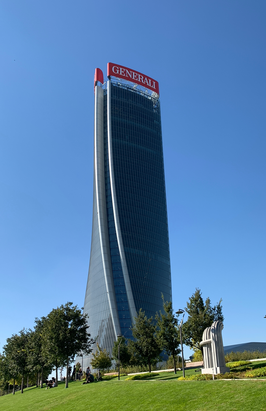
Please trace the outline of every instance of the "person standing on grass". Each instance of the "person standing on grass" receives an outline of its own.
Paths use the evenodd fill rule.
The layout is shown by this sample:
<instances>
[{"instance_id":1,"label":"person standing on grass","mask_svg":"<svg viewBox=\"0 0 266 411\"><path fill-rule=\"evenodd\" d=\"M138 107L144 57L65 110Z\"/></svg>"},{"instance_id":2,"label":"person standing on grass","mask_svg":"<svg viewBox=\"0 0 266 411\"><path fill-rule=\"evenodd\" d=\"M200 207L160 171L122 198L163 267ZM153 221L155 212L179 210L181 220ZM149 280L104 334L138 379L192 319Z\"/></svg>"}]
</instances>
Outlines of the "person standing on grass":
<instances>
[{"instance_id":1,"label":"person standing on grass","mask_svg":"<svg viewBox=\"0 0 266 411\"><path fill-rule=\"evenodd\" d=\"M76 368L75 364L74 366L72 376L72 380L75 380Z\"/></svg>"},{"instance_id":2,"label":"person standing on grass","mask_svg":"<svg viewBox=\"0 0 266 411\"><path fill-rule=\"evenodd\" d=\"M86 382L89 383L90 381L90 375L91 373L89 365L86 370Z\"/></svg>"},{"instance_id":3,"label":"person standing on grass","mask_svg":"<svg viewBox=\"0 0 266 411\"><path fill-rule=\"evenodd\" d=\"M81 366L78 373L79 377L79 380L83 379L82 378L82 374L83 374Z\"/></svg>"}]
</instances>

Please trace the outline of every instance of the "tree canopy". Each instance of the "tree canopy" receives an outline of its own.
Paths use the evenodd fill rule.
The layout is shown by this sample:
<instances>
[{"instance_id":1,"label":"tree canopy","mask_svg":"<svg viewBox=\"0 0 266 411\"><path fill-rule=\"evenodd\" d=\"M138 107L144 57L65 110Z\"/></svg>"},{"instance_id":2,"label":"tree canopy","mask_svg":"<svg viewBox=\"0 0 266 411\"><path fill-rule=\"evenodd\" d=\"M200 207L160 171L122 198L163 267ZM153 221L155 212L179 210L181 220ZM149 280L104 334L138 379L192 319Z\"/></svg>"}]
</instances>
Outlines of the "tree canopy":
<instances>
[{"instance_id":1,"label":"tree canopy","mask_svg":"<svg viewBox=\"0 0 266 411\"><path fill-rule=\"evenodd\" d=\"M81 352L87 354L91 353L91 345L94 343L88 331L89 326L87 322L88 316L87 314L83 314L80 309L79 309L70 302L69 302L53 310L48 314L45 324L45 335L46 341L45 348L45 352L47 356L55 365L64 364L68 367L70 362L73 361L76 355ZM68 386L68 374L67 372L66 381L66 389Z\"/></svg>"},{"instance_id":2,"label":"tree canopy","mask_svg":"<svg viewBox=\"0 0 266 411\"><path fill-rule=\"evenodd\" d=\"M118 346L120 346L120 350L119 348L120 354L120 361L123 367L129 365L131 356L128 347L128 345L127 341L124 336L120 336L115 342L113 348L112 354L114 359L116 359L118 362Z\"/></svg>"},{"instance_id":3,"label":"tree canopy","mask_svg":"<svg viewBox=\"0 0 266 411\"><path fill-rule=\"evenodd\" d=\"M207 298L204 303L201 293L201 289L196 289L194 294L190 297L185 310L188 314L188 319L184 324L182 329L183 341L186 345L193 349L200 350L202 351L202 347L200 345L202 338L203 332L206 328L211 326L213 322L219 320L223 322L224 318L222 312L222 306L221 304L222 300L220 300L218 304L212 307L211 304L210 298Z\"/></svg>"},{"instance_id":4,"label":"tree canopy","mask_svg":"<svg viewBox=\"0 0 266 411\"><path fill-rule=\"evenodd\" d=\"M42 319L35 319L35 326L34 331L30 330L28 342L28 350L27 367L30 373L40 373L41 377L41 389L43 386L43 377L45 372L45 378L49 375L52 370L52 363L49 359L45 354L44 346L45 342L45 337L44 333L45 323L47 321L45 317L40 318Z\"/></svg>"},{"instance_id":5,"label":"tree canopy","mask_svg":"<svg viewBox=\"0 0 266 411\"><path fill-rule=\"evenodd\" d=\"M34 330L27 330L23 329L19 334L15 334L8 338L3 349L3 355L0 354L0 385L5 386L12 378L14 391L16 383L21 381L21 391L23 394L24 376L30 377L31 379L37 377L37 386L41 375L41 386L42 388L43 375L46 379L55 365L56 369L56 383L57 381L57 370L59 366L69 365L69 362L73 361L75 356L80 353L89 354L91 351L91 347L94 342L91 337L88 331L88 316L70 302L52 310L47 316L35 320L35 325ZM67 372L66 387L68 387L68 374Z\"/></svg>"},{"instance_id":6,"label":"tree canopy","mask_svg":"<svg viewBox=\"0 0 266 411\"><path fill-rule=\"evenodd\" d=\"M150 373L151 371L151 365L154 364L160 360L159 356L162 350L159 343L156 333L157 329L155 322L152 317L148 319L144 311L140 310L138 314L132 327L132 334L135 340L129 340L129 351L131 355L131 361L136 364L141 365L148 365Z\"/></svg>"},{"instance_id":7,"label":"tree canopy","mask_svg":"<svg viewBox=\"0 0 266 411\"><path fill-rule=\"evenodd\" d=\"M17 334L13 334L12 337L8 338L6 344L3 348L4 352L4 355L6 359L7 367L6 372L12 377L14 381L18 374L20 374L22 378L21 385L21 393L23 393L24 380L24 376L27 372L27 356L29 332L24 329Z\"/></svg>"},{"instance_id":8,"label":"tree canopy","mask_svg":"<svg viewBox=\"0 0 266 411\"><path fill-rule=\"evenodd\" d=\"M180 351L180 341L178 325L178 321L173 310L172 306L172 302L166 302L163 300L164 313L160 313L156 315L156 319L158 328L157 337L162 350L164 350L168 355L173 357L174 365L174 371L176 374L176 358Z\"/></svg>"},{"instance_id":9,"label":"tree canopy","mask_svg":"<svg viewBox=\"0 0 266 411\"><path fill-rule=\"evenodd\" d=\"M96 352L91 354L93 358L92 357L91 363L92 367L99 370L103 370L108 369L111 367L112 363L112 359L106 349L102 350L99 345L98 343L97 345Z\"/></svg>"}]
</instances>

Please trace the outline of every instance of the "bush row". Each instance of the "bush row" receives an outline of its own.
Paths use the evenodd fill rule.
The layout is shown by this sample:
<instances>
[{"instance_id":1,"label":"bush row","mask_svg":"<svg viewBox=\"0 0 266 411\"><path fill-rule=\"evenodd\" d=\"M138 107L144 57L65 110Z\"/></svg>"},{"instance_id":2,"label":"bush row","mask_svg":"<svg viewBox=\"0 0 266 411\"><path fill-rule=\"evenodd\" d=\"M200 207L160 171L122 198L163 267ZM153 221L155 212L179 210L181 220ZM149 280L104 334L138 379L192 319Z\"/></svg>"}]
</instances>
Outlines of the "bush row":
<instances>
[{"instance_id":1,"label":"bush row","mask_svg":"<svg viewBox=\"0 0 266 411\"><path fill-rule=\"evenodd\" d=\"M257 350L258 351L252 351L236 352L232 352L225 355L225 361L227 362L231 362L244 360L257 359L262 358L266 358L266 351L261 352Z\"/></svg>"},{"instance_id":2,"label":"bush row","mask_svg":"<svg viewBox=\"0 0 266 411\"><path fill-rule=\"evenodd\" d=\"M262 377L266 376L266 367L261 367L263 368L256 369L249 371L248 370L245 374L245 377L250 378Z\"/></svg>"},{"instance_id":3,"label":"bush row","mask_svg":"<svg viewBox=\"0 0 266 411\"><path fill-rule=\"evenodd\" d=\"M185 377L179 377L178 380L180 381L184 380L191 381L200 381L211 380L213 379L213 375L211 374L199 374L197 375L193 375ZM214 378L215 379L236 379L237 377L235 373L233 373L227 372L229 373L215 375Z\"/></svg>"},{"instance_id":4,"label":"bush row","mask_svg":"<svg viewBox=\"0 0 266 411\"><path fill-rule=\"evenodd\" d=\"M237 361L233 362L229 362L225 365L231 369L246 365L251 364L251 362L249 361Z\"/></svg>"}]
</instances>

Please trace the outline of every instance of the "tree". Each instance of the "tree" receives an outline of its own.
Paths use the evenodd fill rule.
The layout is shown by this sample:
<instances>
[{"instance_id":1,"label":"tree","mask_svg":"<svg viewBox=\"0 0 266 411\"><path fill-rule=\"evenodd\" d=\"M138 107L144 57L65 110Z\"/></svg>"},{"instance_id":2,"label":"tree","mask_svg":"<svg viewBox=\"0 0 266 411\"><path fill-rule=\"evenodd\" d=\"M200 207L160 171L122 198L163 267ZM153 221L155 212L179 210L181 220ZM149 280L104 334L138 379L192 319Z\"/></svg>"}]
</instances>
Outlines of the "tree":
<instances>
[{"instance_id":1,"label":"tree","mask_svg":"<svg viewBox=\"0 0 266 411\"><path fill-rule=\"evenodd\" d=\"M29 335L28 348L28 364L27 369L32 373L37 373L37 386L39 381L38 375L41 375L41 389L43 386L43 377L45 372L45 378L51 373L52 369L52 364L49 359L45 354L45 340L44 335L45 323L47 320L44 316L40 319L36 318L35 322L35 326L34 331L30 331Z\"/></svg>"},{"instance_id":2,"label":"tree","mask_svg":"<svg viewBox=\"0 0 266 411\"><path fill-rule=\"evenodd\" d=\"M132 333L134 340L129 340L129 351L131 355L131 361L139 365L145 365L149 367L149 372L151 372L151 365L159 361L159 356L162 350L161 349L156 333L157 330L153 318L147 318L144 311L140 310L135 320L135 322L132 328Z\"/></svg>"},{"instance_id":3,"label":"tree","mask_svg":"<svg viewBox=\"0 0 266 411\"><path fill-rule=\"evenodd\" d=\"M91 346L94 342L88 332L89 327L87 322L88 318L88 314L83 314L80 309L79 309L70 302L69 302L51 311L48 315L44 327L46 342L45 347L45 351L51 361L58 367L58 365L65 364L68 370L70 362L74 360L75 355L81 352L88 354L92 351ZM66 388L68 388L68 373L67 371L66 380ZM56 382L58 378L57 371L56 373Z\"/></svg>"},{"instance_id":4,"label":"tree","mask_svg":"<svg viewBox=\"0 0 266 411\"><path fill-rule=\"evenodd\" d=\"M24 376L27 372L27 363L28 355L27 351L28 347L27 348L29 333L26 329L22 329L19 334L11 335L13 336L7 339L7 344L3 347L5 356L8 364L8 371L12 377L14 382L13 387L15 386L15 380L20 373L21 377L21 393L23 393L24 381ZM15 393L14 388L13 389L13 393Z\"/></svg>"},{"instance_id":5,"label":"tree","mask_svg":"<svg viewBox=\"0 0 266 411\"><path fill-rule=\"evenodd\" d=\"M174 314L172 306L172 302L165 302L163 296L163 302L164 314L160 313L162 312L156 314L157 325L159 329L157 335L162 350L164 350L168 355L173 357L174 365L174 371L176 375L176 360L177 356L180 352L179 346L180 344L180 340L178 326L178 321Z\"/></svg>"},{"instance_id":6,"label":"tree","mask_svg":"<svg viewBox=\"0 0 266 411\"><path fill-rule=\"evenodd\" d=\"M0 388L4 390L8 388L9 381L13 378L13 376L10 372L9 365L7 359L4 355L0 355ZM13 390L14 392L14 389Z\"/></svg>"},{"instance_id":7,"label":"tree","mask_svg":"<svg viewBox=\"0 0 266 411\"><path fill-rule=\"evenodd\" d=\"M1 356L1 360L0 367L1 377L3 381L3 382L12 380L13 386L13 396L15 393L15 386L16 378L18 374L18 368L16 365L15 361L13 361L12 349L11 348L12 341L10 341L8 347L7 345L3 347L4 349L4 355Z\"/></svg>"},{"instance_id":8,"label":"tree","mask_svg":"<svg viewBox=\"0 0 266 411\"><path fill-rule=\"evenodd\" d=\"M188 319L184 324L182 328L183 338L184 343L193 349L200 350L203 352L203 348L199 345L202 340L203 331L207 328L211 326L213 322L218 320L223 321L224 319L222 312L221 299L216 306L212 307L211 302L209 298L206 299L205 304L202 297L200 289L196 289L195 293L190 297L185 310L188 314Z\"/></svg>"},{"instance_id":9,"label":"tree","mask_svg":"<svg viewBox=\"0 0 266 411\"><path fill-rule=\"evenodd\" d=\"M59 307L51 311L46 318L44 325L43 333L44 339L44 343L42 347L42 354L49 362L55 366L56 374L56 387L58 383L58 368L61 366L66 366L60 350L60 346L63 335L63 331L61 329L60 325L62 318L62 314Z\"/></svg>"},{"instance_id":10,"label":"tree","mask_svg":"<svg viewBox=\"0 0 266 411\"><path fill-rule=\"evenodd\" d=\"M93 368L104 371L105 369L109 369L111 367L112 363L112 359L106 349L102 350L99 345L98 343L97 345L96 352L92 354L93 359L91 360L91 364Z\"/></svg>"},{"instance_id":11,"label":"tree","mask_svg":"<svg viewBox=\"0 0 266 411\"><path fill-rule=\"evenodd\" d=\"M120 346L120 350L119 348L120 354L120 361L123 366L129 365L131 356L129 351L127 342L124 336L121 336L115 341L112 352L113 357L117 362L118 360L118 346Z\"/></svg>"},{"instance_id":12,"label":"tree","mask_svg":"<svg viewBox=\"0 0 266 411\"><path fill-rule=\"evenodd\" d=\"M202 361L203 359L202 355L202 351L200 350L195 349L193 356L193 357L192 361L195 362Z\"/></svg>"}]
</instances>

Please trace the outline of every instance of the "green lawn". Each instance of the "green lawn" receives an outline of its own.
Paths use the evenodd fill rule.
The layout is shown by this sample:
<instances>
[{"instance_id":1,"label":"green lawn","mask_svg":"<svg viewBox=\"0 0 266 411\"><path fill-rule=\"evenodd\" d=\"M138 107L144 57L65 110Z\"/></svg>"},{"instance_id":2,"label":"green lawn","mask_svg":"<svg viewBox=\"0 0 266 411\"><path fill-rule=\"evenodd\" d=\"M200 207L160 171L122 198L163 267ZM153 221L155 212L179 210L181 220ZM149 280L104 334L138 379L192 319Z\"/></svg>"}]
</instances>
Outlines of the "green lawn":
<instances>
[{"instance_id":1,"label":"green lawn","mask_svg":"<svg viewBox=\"0 0 266 411\"><path fill-rule=\"evenodd\" d=\"M62 383L57 388L49 389L31 388L25 389L24 394L7 395L0 398L0 411L7 411L22 410L33 411L60 410L69 411L76 410L80 411L97 410L101 411L124 410L182 410L199 411L210 410L214 411L227 410L247 410L251 411L258 410L266 410L266 381L261 380L241 381L223 381L219 380L211 381L178 381L173 373L163 373L160 377L145 381L120 381L114 380L84 385L80 382L71 382L67 390Z\"/></svg>"}]
</instances>

